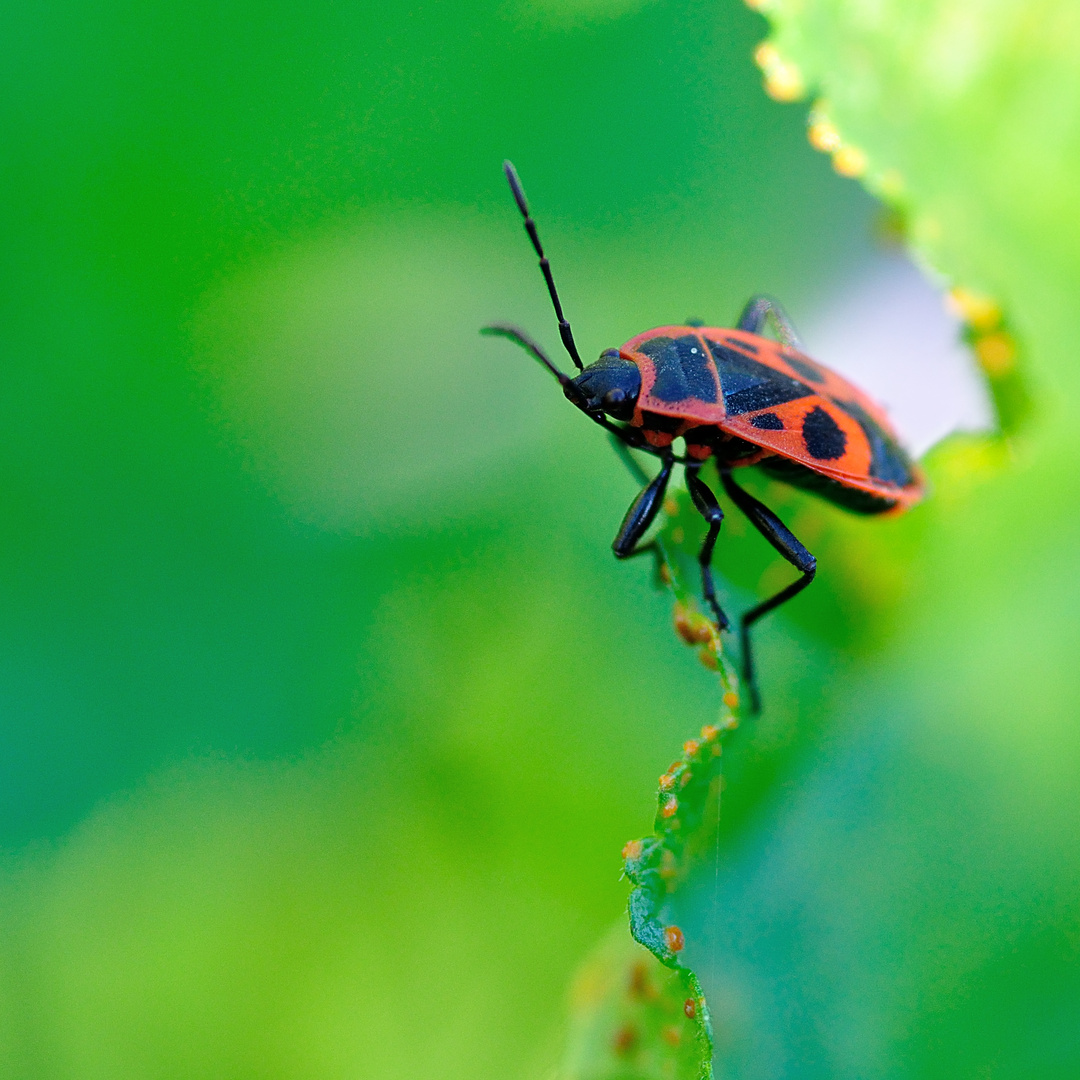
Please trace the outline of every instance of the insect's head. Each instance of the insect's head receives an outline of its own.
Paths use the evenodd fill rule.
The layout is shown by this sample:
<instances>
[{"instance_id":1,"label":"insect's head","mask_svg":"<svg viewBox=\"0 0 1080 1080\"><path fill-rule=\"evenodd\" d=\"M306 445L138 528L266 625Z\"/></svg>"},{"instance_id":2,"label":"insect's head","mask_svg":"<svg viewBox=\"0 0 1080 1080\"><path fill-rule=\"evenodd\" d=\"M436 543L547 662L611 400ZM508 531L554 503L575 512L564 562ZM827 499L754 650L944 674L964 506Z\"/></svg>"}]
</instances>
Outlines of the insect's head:
<instances>
[{"instance_id":1,"label":"insect's head","mask_svg":"<svg viewBox=\"0 0 1080 1080\"><path fill-rule=\"evenodd\" d=\"M601 354L598 360L586 367L582 373L568 382L577 392L578 401L568 390L567 395L586 412L594 413L605 412L618 420L628 420L632 418L641 387L641 376L639 368L633 361L623 357L617 349L608 349Z\"/></svg>"},{"instance_id":2,"label":"insect's head","mask_svg":"<svg viewBox=\"0 0 1080 1080\"><path fill-rule=\"evenodd\" d=\"M512 164L508 160L503 167L515 202L522 216L526 232L539 259L541 269L558 323L561 342L580 374L572 378L561 371L538 344L519 328L505 324L494 324L484 328L483 333L503 336L521 346L552 373L571 402L595 419L601 419L604 413L620 420L632 420L641 387L641 376L637 365L617 349L606 349L595 362L586 367L582 363L569 323L564 314L548 259L544 252L518 176Z\"/></svg>"}]
</instances>

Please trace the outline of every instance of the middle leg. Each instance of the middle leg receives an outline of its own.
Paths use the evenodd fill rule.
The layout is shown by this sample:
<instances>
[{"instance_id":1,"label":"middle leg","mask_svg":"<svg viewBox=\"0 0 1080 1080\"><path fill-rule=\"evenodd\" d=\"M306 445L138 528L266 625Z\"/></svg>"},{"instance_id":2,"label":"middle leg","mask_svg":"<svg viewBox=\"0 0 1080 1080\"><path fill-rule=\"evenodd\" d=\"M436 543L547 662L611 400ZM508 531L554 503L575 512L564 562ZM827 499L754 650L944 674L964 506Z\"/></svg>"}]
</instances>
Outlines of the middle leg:
<instances>
[{"instance_id":1,"label":"middle leg","mask_svg":"<svg viewBox=\"0 0 1080 1080\"><path fill-rule=\"evenodd\" d=\"M713 493L700 478L701 462L686 464L685 471L687 487L695 506L708 523L708 532L701 548L698 559L701 570L703 594L715 617L719 631L726 630L731 624L720 606L716 597L711 565L712 555L724 515Z\"/></svg>"}]
</instances>

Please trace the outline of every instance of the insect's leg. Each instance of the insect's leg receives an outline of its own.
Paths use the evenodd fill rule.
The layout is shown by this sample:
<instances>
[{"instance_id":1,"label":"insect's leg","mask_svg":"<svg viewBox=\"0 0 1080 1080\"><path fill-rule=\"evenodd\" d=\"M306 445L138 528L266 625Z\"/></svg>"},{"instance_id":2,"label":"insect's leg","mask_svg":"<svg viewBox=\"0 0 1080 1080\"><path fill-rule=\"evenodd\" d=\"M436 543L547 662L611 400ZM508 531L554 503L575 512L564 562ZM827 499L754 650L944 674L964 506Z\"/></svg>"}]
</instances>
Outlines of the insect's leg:
<instances>
[{"instance_id":1,"label":"insect's leg","mask_svg":"<svg viewBox=\"0 0 1080 1080\"><path fill-rule=\"evenodd\" d=\"M735 483L729 471L721 471L721 480L728 495L778 553L799 570L802 576L774 595L745 612L740 621L740 628L743 656L744 678L750 690L751 706L754 712L760 711L760 697L757 689L749 633L751 626L763 616L799 593L813 580L816 570L816 559L770 509Z\"/></svg>"},{"instance_id":2,"label":"insect's leg","mask_svg":"<svg viewBox=\"0 0 1080 1080\"><path fill-rule=\"evenodd\" d=\"M610 434L612 444L617 454L637 482L642 485L647 485L652 481L638 461L634 458L626 441L617 432L613 431Z\"/></svg>"},{"instance_id":3,"label":"insect's leg","mask_svg":"<svg viewBox=\"0 0 1080 1080\"><path fill-rule=\"evenodd\" d=\"M637 545L654 520L661 507L674 464L673 458L669 455L663 459L660 472L640 493L627 511L613 544L612 548L617 558L623 559L628 558L650 547L646 545L639 549Z\"/></svg>"},{"instance_id":4,"label":"insect's leg","mask_svg":"<svg viewBox=\"0 0 1080 1080\"><path fill-rule=\"evenodd\" d=\"M622 428L615 430L613 424L610 436L615 451L636 481L647 487L653 482L637 460L630 452L630 445L637 445L622 437L621 433L628 429ZM627 554L621 556L616 548L617 557L627 559L646 554L652 555L654 562L654 569L658 583L664 581L665 556L659 544L655 539L647 543L636 546ZM661 491L657 505L662 505L664 495ZM624 529L627 523L624 519Z\"/></svg>"},{"instance_id":5,"label":"insect's leg","mask_svg":"<svg viewBox=\"0 0 1080 1080\"><path fill-rule=\"evenodd\" d=\"M714 614L719 630L726 630L730 624L716 598L711 566L712 555L724 515L713 493L699 477L700 461L686 465L685 472L688 490L695 506L705 519L708 525L708 532L699 554L704 597Z\"/></svg>"},{"instance_id":6,"label":"insect's leg","mask_svg":"<svg viewBox=\"0 0 1080 1080\"><path fill-rule=\"evenodd\" d=\"M772 315L781 343L802 351L803 347L799 336L786 312L777 300L765 295L756 295L749 300L737 323L737 329L757 334L761 334L765 328L769 315Z\"/></svg>"},{"instance_id":7,"label":"insect's leg","mask_svg":"<svg viewBox=\"0 0 1080 1080\"><path fill-rule=\"evenodd\" d=\"M643 555L651 555L654 562L655 583L658 588L670 582L670 578L665 576L664 571L666 563L663 551L658 541L655 539L640 545L623 558L628 560Z\"/></svg>"},{"instance_id":8,"label":"insect's leg","mask_svg":"<svg viewBox=\"0 0 1080 1080\"><path fill-rule=\"evenodd\" d=\"M599 413L587 412L588 417L608 431L611 436L627 447L641 451L657 457L664 458L672 453L669 447L658 448L648 442L641 428L635 427L629 424L620 424Z\"/></svg>"}]
</instances>

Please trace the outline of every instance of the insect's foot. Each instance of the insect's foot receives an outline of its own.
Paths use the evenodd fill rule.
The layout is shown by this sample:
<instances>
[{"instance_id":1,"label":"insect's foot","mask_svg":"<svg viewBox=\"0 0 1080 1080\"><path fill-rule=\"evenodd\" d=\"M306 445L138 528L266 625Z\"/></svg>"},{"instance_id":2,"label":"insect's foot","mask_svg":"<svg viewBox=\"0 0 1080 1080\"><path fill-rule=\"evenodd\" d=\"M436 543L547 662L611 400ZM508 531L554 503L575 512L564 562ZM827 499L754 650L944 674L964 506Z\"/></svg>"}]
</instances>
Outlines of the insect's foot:
<instances>
[{"instance_id":1,"label":"insect's foot","mask_svg":"<svg viewBox=\"0 0 1080 1080\"><path fill-rule=\"evenodd\" d=\"M752 715L758 715L761 711L761 698L756 686L753 682L749 682L749 691L750 711Z\"/></svg>"}]
</instances>

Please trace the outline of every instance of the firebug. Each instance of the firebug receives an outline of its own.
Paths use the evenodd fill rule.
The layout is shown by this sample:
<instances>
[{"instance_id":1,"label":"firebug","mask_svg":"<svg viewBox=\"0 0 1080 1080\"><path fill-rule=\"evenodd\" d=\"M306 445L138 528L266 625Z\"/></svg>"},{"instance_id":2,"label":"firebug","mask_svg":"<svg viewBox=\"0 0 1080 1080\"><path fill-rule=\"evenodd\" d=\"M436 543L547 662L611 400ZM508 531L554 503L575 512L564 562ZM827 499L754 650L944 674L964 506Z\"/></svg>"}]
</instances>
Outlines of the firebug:
<instances>
[{"instance_id":1,"label":"firebug","mask_svg":"<svg viewBox=\"0 0 1080 1080\"><path fill-rule=\"evenodd\" d=\"M716 595L710 562L724 515L712 490L699 475L704 461L714 457L724 491L779 554L799 571L797 580L746 611L739 620L743 673L755 712L760 708L749 631L760 618L800 593L815 578L816 559L770 509L735 482L733 471L753 465L792 485L810 491L847 510L867 515L902 512L922 498L924 479L902 447L884 411L851 382L805 355L794 327L781 306L769 296L753 296L732 329L690 324L660 326L635 335L619 348L608 348L588 367L582 363L518 176L510 161L503 168L537 256L557 318L561 340L579 374L571 379L523 330L503 323L485 327L483 332L506 337L526 350L555 376L568 400L611 434L617 450L644 487L627 512L612 547L620 560L657 548L641 541L660 510L675 464L682 464L690 497L709 527L699 554L703 594L720 631L731 627ZM642 451L659 458L659 472L651 479L628 451ZM762 335L771 317L779 340ZM674 440L683 440L685 454L675 455Z\"/></svg>"}]
</instances>

